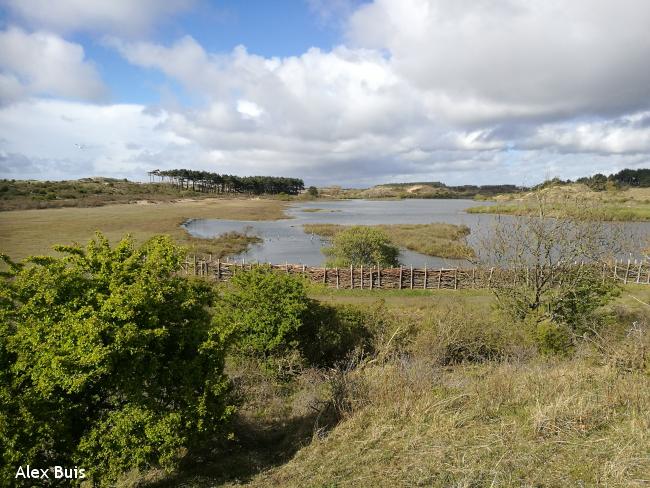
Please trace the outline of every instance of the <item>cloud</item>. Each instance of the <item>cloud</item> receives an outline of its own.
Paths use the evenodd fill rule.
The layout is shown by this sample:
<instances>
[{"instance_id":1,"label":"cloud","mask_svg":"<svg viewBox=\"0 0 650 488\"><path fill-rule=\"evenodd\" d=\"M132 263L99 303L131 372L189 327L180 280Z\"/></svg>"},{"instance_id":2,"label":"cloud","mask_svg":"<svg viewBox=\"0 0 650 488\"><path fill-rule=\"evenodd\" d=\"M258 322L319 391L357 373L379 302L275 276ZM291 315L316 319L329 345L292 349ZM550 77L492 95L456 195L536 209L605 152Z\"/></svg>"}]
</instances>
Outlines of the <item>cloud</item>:
<instances>
[{"instance_id":1,"label":"cloud","mask_svg":"<svg viewBox=\"0 0 650 488\"><path fill-rule=\"evenodd\" d=\"M650 3L644 0L487 0L377 0L360 8L349 18L347 36L353 45L386 50L396 71L424 93L428 111L463 123L529 119L557 120L584 114L610 116L650 107L650 71L645 60L650 59Z\"/></svg>"},{"instance_id":2,"label":"cloud","mask_svg":"<svg viewBox=\"0 0 650 488\"><path fill-rule=\"evenodd\" d=\"M297 56L264 58L240 46L229 52L211 52L189 34L167 44L110 37L104 41L135 67L159 72L186 91L169 104L164 97L159 106L105 105L26 98L40 93L93 99L81 89L38 88L38 70L28 71L17 62L1 64L0 91L22 102L0 108L0 132L5 135L0 163L15 172L27 160L45 174L48 161L74 175L109 175L143 178L147 170L182 166L236 174L275 174L304 177L309 184L365 185L394 180L440 180L452 183L498 183L534 184L548 176L574 177L650 164L650 72L644 67L650 55L650 4L640 0L575 0L569 4L555 0L377 0L348 10L346 44L327 50L313 48ZM77 46L76 64L92 69ZM57 36L41 33L30 35L17 31L30 46L35 36ZM329 9L324 2L312 2L314 8ZM82 151L74 149L75 142L89 147ZM53 84L59 76L53 76L41 80ZM40 140L37 148L32 143L36 134Z\"/></svg>"},{"instance_id":3,"label":"cloud","mask_svg":"<svg viewBox=\"0 0 650 488\"><path fill-rule=\"evenodd\" d=\"M14 16L37 28L42 28L57 32L66 33L76 31L134 36L146 33L154 24L171 15L188 9L194 4L194 0L69 0L57 0L56 6L49 0L0 0Z\"/></svg>"},{"instance_id":4,"label":"cloud","mask_svg":"<svg viewBox=\"0 0 650 488\"><path fill-rule=\"evenodd\" d=\"M0 31L0 103L5 103L30 95L47 95L88 100L96 100L105 95L106 90L93 64L85 59L83 46L66 41L55 35L42 32L28 33L19 28L11 27L4 31Z\"/></svg>"}]
</instances>

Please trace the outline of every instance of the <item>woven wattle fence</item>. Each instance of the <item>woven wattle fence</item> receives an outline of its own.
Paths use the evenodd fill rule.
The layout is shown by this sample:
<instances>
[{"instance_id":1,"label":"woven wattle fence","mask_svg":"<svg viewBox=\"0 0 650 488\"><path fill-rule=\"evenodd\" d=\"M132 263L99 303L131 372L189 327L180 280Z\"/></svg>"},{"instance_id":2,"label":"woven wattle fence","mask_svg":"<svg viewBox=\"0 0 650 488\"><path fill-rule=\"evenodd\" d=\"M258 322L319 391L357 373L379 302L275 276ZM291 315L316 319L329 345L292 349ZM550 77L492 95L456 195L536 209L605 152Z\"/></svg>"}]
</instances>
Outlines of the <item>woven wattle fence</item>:
<instances>
[{"instance_id":1,"label":"woven wattle fence","mask_svg":"<svg viewBox=\"0 0 650 488\"><path fill-rule=\"evenodd\" d=\"M508 269L479 267L459 268L415 268L411 266L404 266L397 268L361 267L333 268L309 266L285 263L286 264L263 264L274 270L294 275L300 275L314 282L338 289L455 289L488 288L496 286L524 284L531 279L531 268ZM227 281L235 274L262 265L257 263L231 262L201 258L194 256L183 262L181 271L183 274L203 277L220 281ZM594 264L575 263L571 266L592 266L602 275L602 279L613 279L625 283L650 284L650 264L644 261L617 261L610 263Z\"/></svg>"}]
</instances>

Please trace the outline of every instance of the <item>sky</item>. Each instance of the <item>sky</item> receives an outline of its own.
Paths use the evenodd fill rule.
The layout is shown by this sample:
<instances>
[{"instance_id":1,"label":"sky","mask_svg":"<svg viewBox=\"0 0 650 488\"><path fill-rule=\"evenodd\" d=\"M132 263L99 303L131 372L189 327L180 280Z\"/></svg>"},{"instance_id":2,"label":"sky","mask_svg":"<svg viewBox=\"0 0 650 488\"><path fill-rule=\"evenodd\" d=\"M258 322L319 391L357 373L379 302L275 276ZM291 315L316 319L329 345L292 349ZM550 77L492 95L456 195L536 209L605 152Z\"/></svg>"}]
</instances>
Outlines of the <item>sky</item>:
<instances>
[{"instance_id":1,"label":"sky","mask_svg":"<svg viewBox=\"0 0 650 488\"><path fill-rule=\"evenodd\" d=\"M564 179L650 166L650 6L648 0L141 0L0 0L0 178L56 180L100 176L146 181L148 170L186 168L232 174L301 177L307 185L361 187L385 182L442 181L451 184L533 184L556 176Z\"/></svg>"}]
</instances>

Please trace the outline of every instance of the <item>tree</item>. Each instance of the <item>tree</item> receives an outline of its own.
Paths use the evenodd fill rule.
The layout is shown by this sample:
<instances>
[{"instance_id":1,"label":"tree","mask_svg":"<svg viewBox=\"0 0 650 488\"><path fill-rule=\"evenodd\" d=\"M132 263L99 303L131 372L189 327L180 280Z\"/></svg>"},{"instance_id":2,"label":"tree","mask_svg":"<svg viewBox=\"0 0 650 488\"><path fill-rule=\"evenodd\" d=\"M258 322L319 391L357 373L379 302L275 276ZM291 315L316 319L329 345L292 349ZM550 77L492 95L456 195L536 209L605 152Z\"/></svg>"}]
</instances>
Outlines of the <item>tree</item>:
<instances>
[{"instance_id":1,"label":"tree","mask_svg":"<svg viewBox=\"0 0 650 488\"><path fill-rule=\"evenodd\" d=\"M365 226L353 226L333 236L331 247L322 250L328 257L327 265L333 267L360 266L369 266L394 267L398 265L399 249L391 242L389 237L381 230Z\"/></svg>"},{"instance_id":2,"label":"tree","mask_svg":"<svg viewBox=\"0 0 650 488\"><path fill-rule=\"evenodd\" d=\"M546 217L544 201L539 201L539 215L504 220L498 219L490 234L479 247L479 255L484 264L498 267L510 274L493 281L492 289L496 296L499 307L510 315L512 319L532 322L549 331L549 323L566 327L572 334L581 333L593 325L590 320L594 311L613 297L617 291L616 284L602 273L603 261L625 249L625 241L619 230L612 225L605 226L603 222L568 219L555 219Z\"/></svg>"},{"instance_id":3,"label":"tree","mask_svg":"<svg viewBox=\"0 0 650 488\"><path fill-rule=\"evenodd\" d=\"M310 186L307 191L308 194L313 197L318 197L319 193L317 188L314 186Z\"/></svg>"},{"instance_id":4,"label":"tree","mask_svg":"<svg viewBox=\"0 0 650 488\"><path fill-rule=\"evenodd\" d=\"M221 331L212 328L208 307L214 301L210 286L178 275L177 271L185 253L167 237L155 237L137 249L128 237L112 248L101 233L86 246L57 246L63 257L32 257L17 265L4 256L8 268L0 282L0 396L3 406L0 417L1 478L5 483L13 477L16 466L81 466L99 484L111 484L122 471L155 467L173 469L182 452L217 434L233 409L226 402L229 384L223 372L225 345Z\"/></svg>"}]
</instances>

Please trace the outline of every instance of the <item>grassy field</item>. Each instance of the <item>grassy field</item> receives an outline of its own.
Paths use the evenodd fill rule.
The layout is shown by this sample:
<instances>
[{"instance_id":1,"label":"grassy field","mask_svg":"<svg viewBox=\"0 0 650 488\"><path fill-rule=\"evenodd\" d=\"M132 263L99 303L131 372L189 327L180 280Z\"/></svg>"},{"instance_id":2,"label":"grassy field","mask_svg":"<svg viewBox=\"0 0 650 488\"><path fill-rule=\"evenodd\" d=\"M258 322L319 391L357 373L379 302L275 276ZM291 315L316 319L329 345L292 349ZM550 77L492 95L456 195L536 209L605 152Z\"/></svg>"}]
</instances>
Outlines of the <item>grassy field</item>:
<instances>
[{"instance_id":1,"label":"grassy field","mask_svg":"<svg viewBox=\"0 0 650 488\"><path fill-rule=\"evenodd\" d=\"M632 297L650 304L650 288L638 285L626 287L618 299L601 311L612 318L594 339L582 342L572 356L545 356L537 352L528 332L495 316L492 294L484 290L443 291L332 291L313 285L310 294L318 300L364 307L389 326L379 341L380 354L330 370L302 369L288 382L276 382L260 374L259 369L240 364L229 369L245 399L234 427L234 441L211 454L189 460L179 472L171 476L151 472L149 487L204 486L296 487L457 486L555 487L576 486L641 487L650 484L650 360L646 355L650 342L650 308ZM136 476L121 486L132 486Z\"/></svg>"},{"instance_id":2,"label":"grassy field","mask_svg":"<svg viewBox=\"0 0 650 488\"><path fill-rule=\"evenodd\" d=\"M395 245L427 255L453 259L461 259L474 257L474 250L462 241L471 232L467 226L439 223L430 224L401 224L377 225L372 227L380 229L386 233ZM347 227L337 224L306 224L302 226L306 233L313 233L325 237L332 237Z\"/></svg>"},{"instance_id":3,"label":"grassy field","mask_svg":"<svg viewBox=\"0 0 650 488\"><path fill-rule=\"evenodd\" d=\"M156 234L168 234L195 252L211 252L218 255L235 241L242 243L242 237L232 236L216 241L192 239L179 225L188 218L208 218L250 220L273 220L283 217L284 202L274 199L203 199L149 204L111 205L88 208L74 208L23 210L0 212L0 250L15 260L29 255L50 253L52 244L83 243L92 237L95 231L101 231L113 242L129 232L139 243Z\"/></svg>"},{"instance_id":4,"label":"grassy field","mask_svg":"<svg viewBox=\"0 0 650 488\"><path fill-rule=\"evenodd\" d=\"M533 192L503 195L493 198L500 203L496 205L471 207L465 211L472 213L488 213L518 215L528 215L538 213L542 202L548 215L558 217L567 217L591 220L618 221L650 221L650 188L638 188L616 189L605 191L594 191L582 184L570 184L568 185L554 186Z\"/></svg>"}]
</instances>

